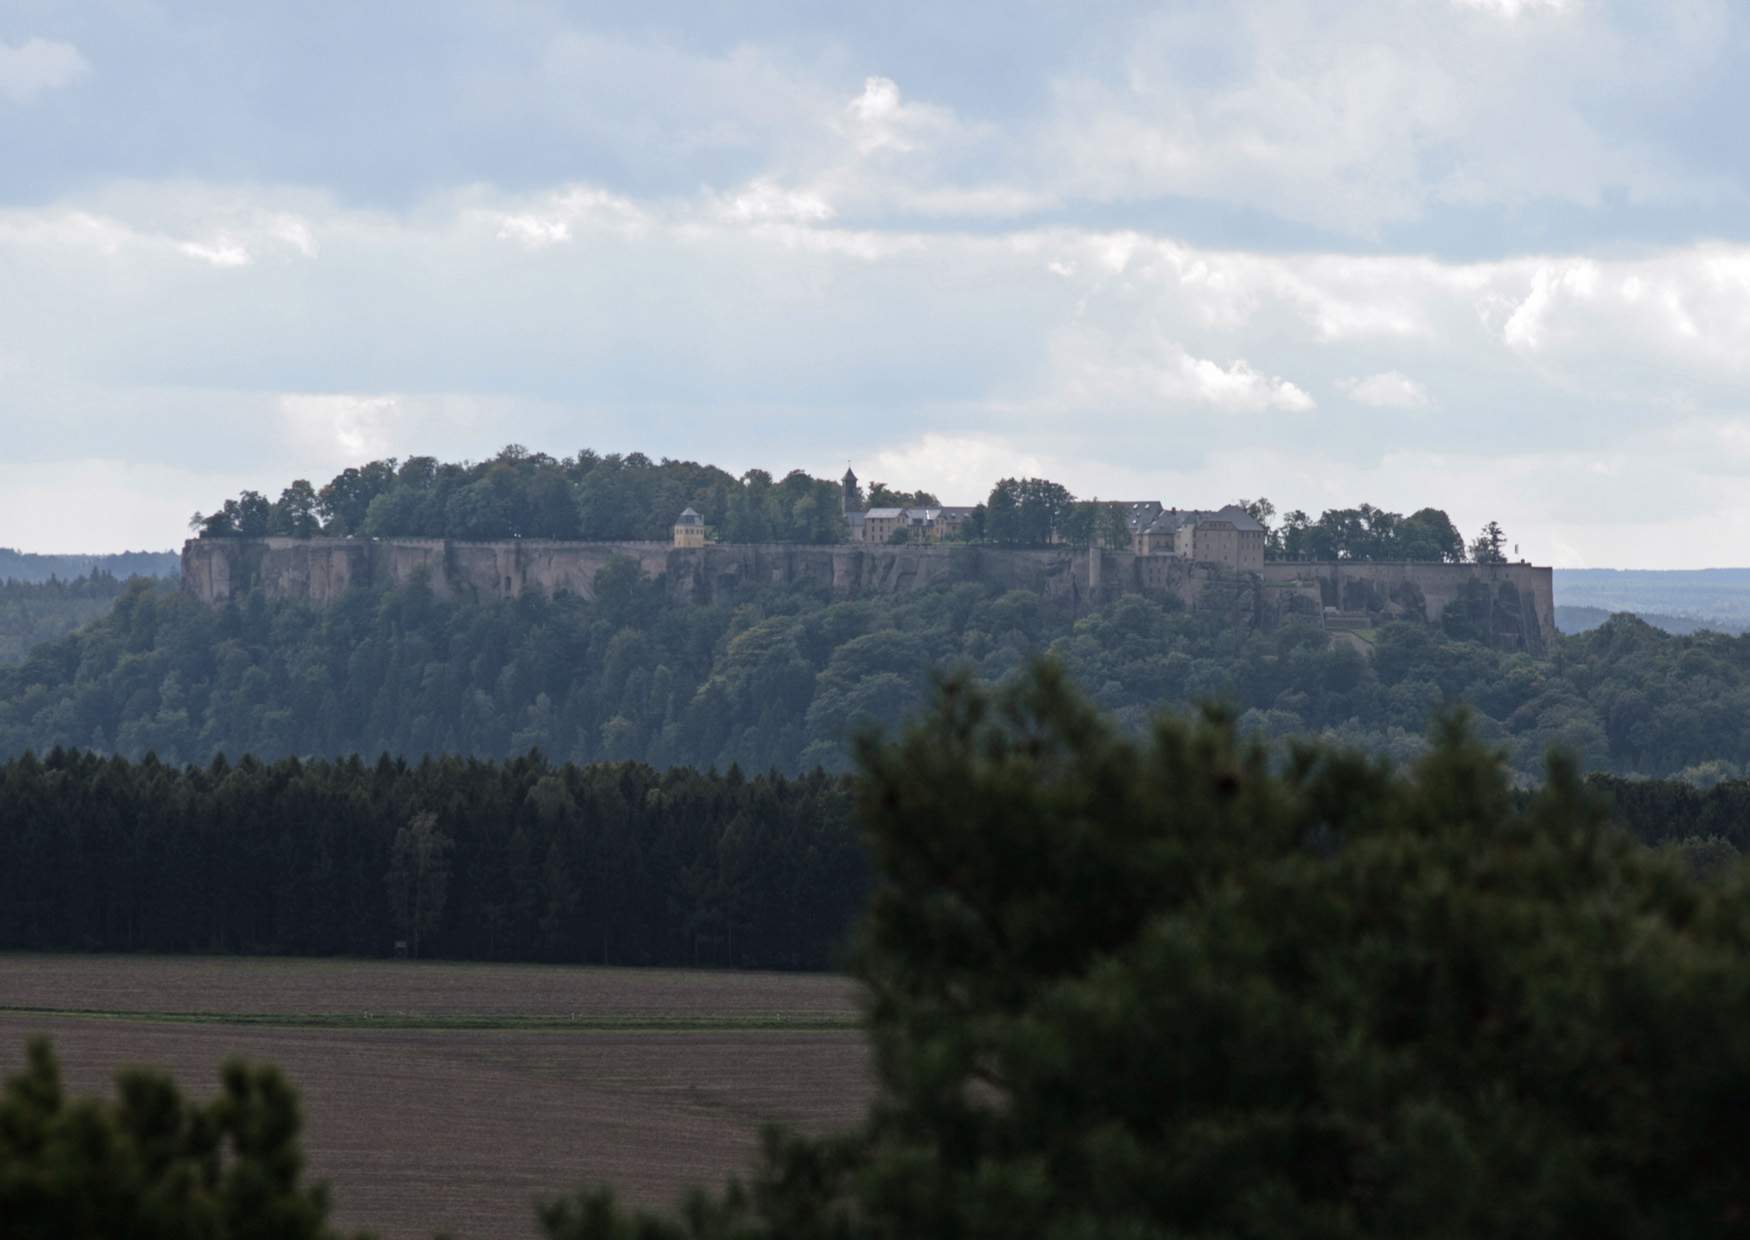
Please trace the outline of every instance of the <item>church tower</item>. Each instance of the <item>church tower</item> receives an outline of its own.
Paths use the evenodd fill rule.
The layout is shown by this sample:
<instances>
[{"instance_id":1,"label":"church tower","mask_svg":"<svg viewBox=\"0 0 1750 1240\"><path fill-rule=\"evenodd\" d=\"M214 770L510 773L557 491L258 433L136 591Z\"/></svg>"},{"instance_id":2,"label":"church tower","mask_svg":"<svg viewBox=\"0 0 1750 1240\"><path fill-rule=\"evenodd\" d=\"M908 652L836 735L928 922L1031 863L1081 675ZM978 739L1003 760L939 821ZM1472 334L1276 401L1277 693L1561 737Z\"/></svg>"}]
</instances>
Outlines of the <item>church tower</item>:
<instances>
[{"instance_id":1,"label":"church tower","mask_svg":"<svg viewBox=\"0 0 1750 1240\"><path fill-rule=\"evenodd\" d=\"M857 475L848 467L842 481L842 511L847 514L862 510L862 502L859 490Z\"/></svg>"}]
</instances>

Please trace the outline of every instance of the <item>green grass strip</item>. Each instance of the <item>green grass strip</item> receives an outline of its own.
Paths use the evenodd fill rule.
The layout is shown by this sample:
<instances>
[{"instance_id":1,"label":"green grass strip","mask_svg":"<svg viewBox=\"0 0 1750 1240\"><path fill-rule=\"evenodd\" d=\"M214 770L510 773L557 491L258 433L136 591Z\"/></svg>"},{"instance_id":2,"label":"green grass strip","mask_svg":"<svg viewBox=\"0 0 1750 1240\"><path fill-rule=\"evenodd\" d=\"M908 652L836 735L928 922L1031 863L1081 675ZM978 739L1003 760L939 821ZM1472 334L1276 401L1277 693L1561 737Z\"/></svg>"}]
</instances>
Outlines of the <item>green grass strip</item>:
<instances>
[{"instance_id":1,"label":"green grass strip","mask_svg":"<svg viewBox=\"0 0 1750 1240\"><path fill-rule=\"evenodd\" d=\"M253 1013L130 1011L0 1006L0 1016L99 1021L129 1021L166 1024L325 1029L465 1031L694 1032L772 1031L799 1032L856 1030L861 1026L856 1016L758 1014L714 1017L639 1015L520 1016L516 1015L431 1015L404 1013Z\"/></svg>"}]
</instances>

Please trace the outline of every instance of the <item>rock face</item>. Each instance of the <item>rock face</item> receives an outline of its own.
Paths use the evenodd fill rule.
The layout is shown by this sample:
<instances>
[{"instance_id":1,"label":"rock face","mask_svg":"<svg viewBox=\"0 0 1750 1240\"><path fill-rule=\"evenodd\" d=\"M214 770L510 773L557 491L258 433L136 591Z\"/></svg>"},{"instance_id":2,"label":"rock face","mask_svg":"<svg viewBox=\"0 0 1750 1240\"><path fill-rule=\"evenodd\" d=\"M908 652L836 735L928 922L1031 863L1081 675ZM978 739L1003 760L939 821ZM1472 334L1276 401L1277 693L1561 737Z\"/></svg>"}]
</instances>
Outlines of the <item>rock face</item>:
<instances>
[{"instance_id":1,"label":"rock face","mask_svg":"<svg viewBox=\"0 0 1750 1240\"><path fill-rule=\"evenodd\" d=\"M1449 605L1461 605L1487 631L1495 644L1545 654L1555 637L1552 569L1528 564L1446 564L1419 562L1354 563L1350 562L1300 563L1271 562L1265 564L1261 576L1266 583L1309 591L1316 588L1321 606L1347 616L1365 615L1370 625L1403 618L1439 624Z\"/></svg>"},{"instance_id":2,"label":"rock face","mask_svg":"<svg viewBox=\"0 0 1750 1240\"><path fill-rule=\"evenodd\" d=\"M530 591L593 597L596 574L615 559L631 559L645 576L664 578L674 601L707 603L762 585L811 582L841 596L893 595L944 583L974 581L1077 600L1089 595L1086 551L1007 551L971 546L890 547L814 546L791 544L711 544L697 548L677 548L667 543L506 541L483 542L407 539L193 539L183 547L182 587L212 605L260 588L268 597L329 604L353 585L406 585L422 575L440 598L513 598Z\"/></svg>"},{"instance_id":3,"label":"rock face","mask_svg":"<svg viewBox=\"0 0 1750 1240\"><path fill-rule=\"evenodd\" d=\"M1130 593L1176 598L1190 609L1218 613L1228 623L1269 628L1295 616L1316 623L1337 612L1364 626L1399 618L1438 622L1449 602L1477 611L1498 641L1541 654L1554 636L1551 571L1527 565L1356 564L1265 564L1262 574L1234 573L1172 557L1067 548L1011 550L974 546L809 546L790 544L715 544L679 549L666 543L263 538L190 540L182 552L182 588L208 604L220 604L259 588L268 597L328 605L353 586L405 585L423 577L440 598L513 598L530 591L593 597L596 574L615 559L631 559L644 576L663 579L675 604L710 603L767 584L811 583L840 598L896 595L941 584L973 582L997 589L1023 589L1072 606L1101 602Z\"/></svg>"}]
</instances>

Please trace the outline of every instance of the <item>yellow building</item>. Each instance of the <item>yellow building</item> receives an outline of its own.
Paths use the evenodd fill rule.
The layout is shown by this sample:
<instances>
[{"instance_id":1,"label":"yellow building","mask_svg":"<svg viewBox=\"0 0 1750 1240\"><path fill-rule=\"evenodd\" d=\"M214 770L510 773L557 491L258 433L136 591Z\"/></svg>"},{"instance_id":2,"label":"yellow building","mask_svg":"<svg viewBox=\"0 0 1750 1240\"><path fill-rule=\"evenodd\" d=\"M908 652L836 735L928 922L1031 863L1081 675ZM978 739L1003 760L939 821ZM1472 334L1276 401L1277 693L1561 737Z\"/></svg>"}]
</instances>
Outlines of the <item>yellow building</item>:
<instances>
[{"instance_id":1,"label":"yellow building","mask_svg":"<svg viewBox=\"0 0 1750 1240\"><path fill-rule=\"evenodd\" d=\"M701 516L689 506L683 511L673 528L673 545L678 548L686 547L693 548L704 546L706 529Z\"/></svg>"},{"instance_id":2,"label":"yellow building","mask_svg":"<svg viewBox=\"0 0 1750 1240\"><path fill-rule=\"evenodd\" d=\"M877 508L865 511L861 524L863 541L872 545L883 545L888 543L895 532L902 528L909 528L904 508Z\"/></svg>"}]
</instances>

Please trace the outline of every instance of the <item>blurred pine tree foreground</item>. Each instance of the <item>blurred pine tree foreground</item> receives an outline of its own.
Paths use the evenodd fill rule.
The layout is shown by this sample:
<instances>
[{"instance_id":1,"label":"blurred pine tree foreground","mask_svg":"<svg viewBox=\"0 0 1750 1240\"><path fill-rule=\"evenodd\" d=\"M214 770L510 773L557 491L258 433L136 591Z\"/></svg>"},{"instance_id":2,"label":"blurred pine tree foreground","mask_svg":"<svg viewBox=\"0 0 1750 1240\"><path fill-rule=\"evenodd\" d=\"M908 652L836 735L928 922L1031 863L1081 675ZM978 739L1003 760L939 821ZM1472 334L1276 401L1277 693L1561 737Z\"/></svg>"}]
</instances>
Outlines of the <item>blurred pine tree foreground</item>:
<instances>
[{"instance_id":1,"label":"blurred pine tree foreground","mask_svg":"<svg viewBox=\"0 0 1750 1240\"><path fill-rule=\"evenodd\" d=\"M1694 1237L1744 1234L1750 1220L1750 901L1738 870L1704 881L1609 826L1600 803L1559 760L1535 797L1515 795L1502 762L1452 721L1407 775L1334 748L1307 746L1276 766L1224 718L1160 723L1142 744L1119 735L1049 664L1001 695L950 682L932 713L893 742L862 745L857 796L877 874L854 968L867 989L879 1095L859 1130L827 1140L772 1133L749 1181L697 1194L669 1219L625 1213L603 1189L550 1204L540 1222L552 1240L1203 1237ZM214 1112L187 1109L159 1077L126 1077L118 1103L67 1102L45 1049L0 1102L0 1219L6 1236L327 1236L321 1195L299 1185L294 1113L273 1076L234 1068Z\"/></svg>"}]
</instances>

